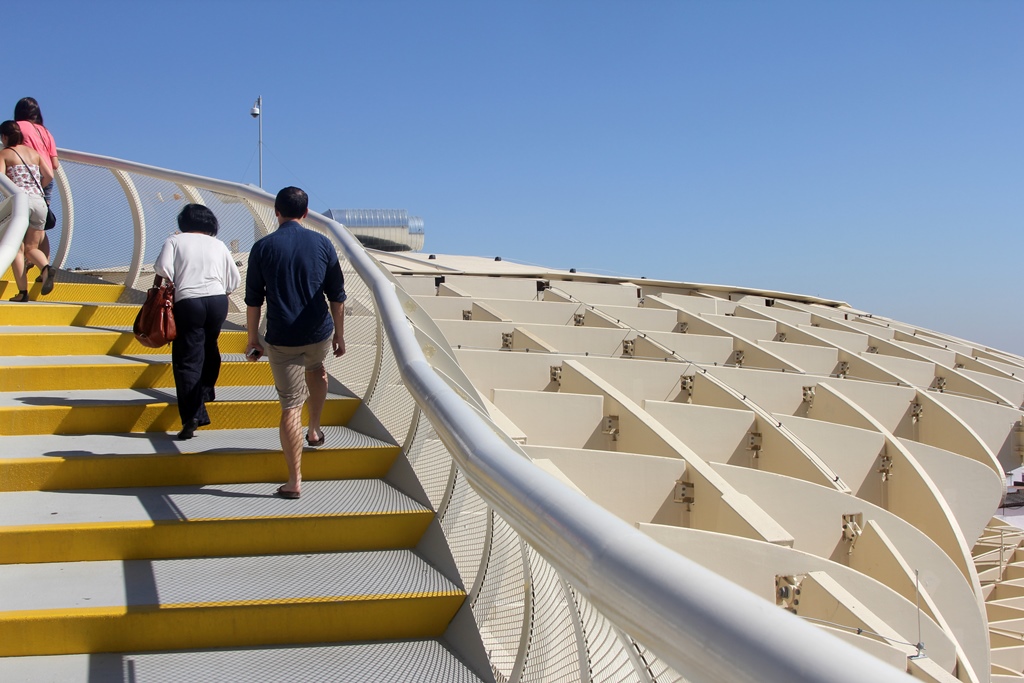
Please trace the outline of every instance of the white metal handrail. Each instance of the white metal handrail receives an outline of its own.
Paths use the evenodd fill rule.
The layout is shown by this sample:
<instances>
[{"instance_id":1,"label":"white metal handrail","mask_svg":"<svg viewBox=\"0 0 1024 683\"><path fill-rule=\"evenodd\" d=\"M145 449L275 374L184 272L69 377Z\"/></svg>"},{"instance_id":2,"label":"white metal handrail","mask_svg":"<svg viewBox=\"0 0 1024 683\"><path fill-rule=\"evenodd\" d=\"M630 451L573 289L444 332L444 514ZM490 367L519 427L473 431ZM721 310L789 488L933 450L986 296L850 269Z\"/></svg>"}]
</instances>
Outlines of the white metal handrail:
<instances>
[{"instance_id":1,"label":"white metal handrail","mask_svg":"<svg viewBox=\"0 0 1024 683\"><path fill-rule=\"evenodd\" d=\"M693 683L726 681L772 683L859 683L867 680L883 683L905 681L905 673L797 617L661 545L533 465L506 440L437 373L425 356L393 283L353 236L341 225L316 213L308 220L333 235L354 268L370 290L382 326L393 351L403 383L476 492L591 603L616 626L646 646ZM272 195L253 187L70 150L59 150L62 159L155 178L187 187L201 187L260 206L272 201ZM138 276L142 248L135 244L128 280Z\"/></svg>"},{"instance_id":2,"label":"white metal handrail","mask_svg":"<svg viewBox=\"0 0 1024 683\"><path fill-rule=\"evenodd\" d=\"M0 273L4 273L10 268L23 240L29 224L29 214L28 195L5 175L0 175L0 193L7 196L0 204L0 210L4 214L9 214L9 219L6 228L0 236Z\"/></svg>"}]
</instances>

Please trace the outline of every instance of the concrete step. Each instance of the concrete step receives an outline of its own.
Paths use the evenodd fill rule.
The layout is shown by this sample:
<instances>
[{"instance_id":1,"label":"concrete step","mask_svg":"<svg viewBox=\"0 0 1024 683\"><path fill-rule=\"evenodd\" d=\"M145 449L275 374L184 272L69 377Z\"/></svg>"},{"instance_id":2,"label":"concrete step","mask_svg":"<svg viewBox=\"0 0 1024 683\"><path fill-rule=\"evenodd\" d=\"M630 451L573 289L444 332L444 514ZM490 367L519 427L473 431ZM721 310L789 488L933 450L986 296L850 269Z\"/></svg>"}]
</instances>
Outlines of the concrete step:
<instances>
[{"instance_id":1,"label":"concrete step","mask_svg":"<svg viewBox=\"0 0 1024 683\"><path fill-rule=\"evenodd\" d=\"M93 327L69 328L40 326L32 327L23 327L7 325L0 336L0 356L44 356L119 355L138 356L170 354L172 348L169 344L157 349L148 348L138 343L130 329L113 329ZM219 345L222 353L244 354L247 341L246 332L237 330L223 330L219 338ZM5 309L0 311L0 317L4 313Z\"/></svg>"},{"instance_id":2,"label":"concrete step","mask_svg":"<svg viewBox=\"0 0 1024 683\"><path fill-rule=\"evenodd\" d=\"M178 441L172 432L71 435L37 435L4 437L0 460L0 491L63 490L141 486L171 486L274 481L286 476L277 428L223 430L203 428L190 440ZM364 435L342 426L324 426L325 445L315 449L306 448L303 457L303 475L305 480L380 478L386 474L400 451L398 446Z\"/></svg>"},{"instance_id":3,"label":"concrete step","mask_svg":"<svg viewBox=\"0 0 1024 683\"><path fill-rule=\"evenodd\" d=\"M16 304L0 300L0 328L10 326L30 326L53 327L63 326L96 327L113 327L130 328L142 304L97 304L54 302L42 300Z\"/></svg>"},{"instance_id":4,"label":"concrete step","mask_svg":"<svg viewBox=\"0 0 1024 683\"><path fill-rule=\"evenodd\" d=\"M59 388L76 390L130 388L174 387L174 380L169 353L133 357L104 355L0 357L0 391L36 391ZM222 364L217 386L271 385L273 381L268 362L263 361L254 363L246 361L243 354L222 354Z\"/></svg>"},{"instance_id":5,"label":"concrete step","mask_svg":"<svg viewBox=\"0 0 1024 683\"><path fill-rule=\"evenodd\" d=\"M10 492L0 495L0 564L167 558L413 548L433 518L433 512L377 478L333 481L303 481L301 500L285 500L275 495L278 482L182 487L166 487Z\"/></svg>"},{"instance_id":6,"label":"concrete step","mask_svg":"<svg viewBox=\"0 0 1024 683\"><path fill-rule=\"evenodd\" d=\"M85 391L63 390L10 392L0 394L0 435L49 434L81 434L178 431L180 424L173 387L147 389L95 390ZM277 426L280 421L280 406L273 386L247 387L228 387L217 387L217 401L207 405L213 429L253 428ZM322 422L328 425L343 425L349 420L361 401L352 397L329 394L323 411ZM308 411L304 406L304 421Z\"/></svg>"},{"instance_id":7,"label":"concrete step","mask_svg":"<svg viewBox=\"0 0 1024 683\"><path fill-rule=\"evenodd\" d=\"M423 683L481 683L481 679L475 675L437 640L414 640L412 641L261 648L243 648L214 650L0 658L0 680L23 683L121 683L126 680L141 683L181 683L185 681L216 681L220 683L252 683L256 681L279 683L308 683L324 681L340 681Z\"/></svg>"},{"instance_id":8,"label":"concrete step","mask_svg":"<svg viewBox=\"0 0 1024 683\"><path fill-rule=\"evenodd\" d=\"M408 549L369 552L325 553L239 557L0 565L0 619L0 656L13 656L232 647L440 637L464 600L464 592Z\"/></svg>"},{"instance_id":9,"label":"concrete step","mask_svg":"<svg viewBox=\"0 0 1024 683\"><path fill-rule=\"evenodd\" d=\"M45 297L41 294L42 283L38 283L34 281L39 272L33 269L29 274L29 298L33 301L38 300L60 302L85 302L110 303L118 301L125 288L121 285L72 282L64 281L67 274L63 271L58 271L53 291ZM0 300L5 304L17 305L7 300L18 294L18 289L13 280L7 281L0 281Z\"/></svg>"}]
</instances>

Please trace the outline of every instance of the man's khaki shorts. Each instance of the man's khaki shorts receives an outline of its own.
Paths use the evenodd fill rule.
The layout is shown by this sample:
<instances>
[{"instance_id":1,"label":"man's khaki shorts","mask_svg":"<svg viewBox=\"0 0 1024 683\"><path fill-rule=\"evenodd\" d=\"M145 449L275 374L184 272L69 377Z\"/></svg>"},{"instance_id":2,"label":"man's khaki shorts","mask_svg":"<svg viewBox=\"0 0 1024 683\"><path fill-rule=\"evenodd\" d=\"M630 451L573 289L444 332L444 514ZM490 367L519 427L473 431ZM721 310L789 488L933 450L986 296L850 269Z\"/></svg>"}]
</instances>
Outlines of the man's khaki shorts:
<instances>
[{"instance_id":1,"label":"man's khaki shorts","mask_svg":"<svg viewBox=\"0 0 1024 683\"><path fill-rule=\"evenodd\" d=\"M308 397L308 389L305 379L305 372L321 372L323 368L323 361L333 349L333 335L323 341L303 346L279 346L265 344L271 370L282 407L284 410L301 407Z\"/></svg>"}]
</instances>

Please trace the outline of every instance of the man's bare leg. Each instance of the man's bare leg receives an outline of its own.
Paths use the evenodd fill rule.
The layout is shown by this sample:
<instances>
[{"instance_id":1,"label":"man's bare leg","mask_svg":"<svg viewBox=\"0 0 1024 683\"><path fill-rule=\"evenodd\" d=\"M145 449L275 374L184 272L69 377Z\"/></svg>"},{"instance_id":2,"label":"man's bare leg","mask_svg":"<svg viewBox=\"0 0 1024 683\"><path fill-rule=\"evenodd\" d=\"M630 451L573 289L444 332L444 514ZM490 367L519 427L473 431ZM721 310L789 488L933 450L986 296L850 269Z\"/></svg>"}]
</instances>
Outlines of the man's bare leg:
<instances>
[{"instance_id":1,"label":"man's bare leg","mask_svg":"<svg viewBox=\"0 0 1024 683\"><path fill-rule=\"evenodd\" d=\"M309 393L309 397L307 402L309 414L309 425L306 438L314 442L320 438L321 418L328 391L327 371L322 365L319 370L305 372L305 379Z\"/></svg>"},{"instance_id":2,"label":"man's bare leg","mask_svg":"<svg viewBox=\"0 0 1024 683\"><path fill-rule=\"evenodd\" d=\"M288 470L288 482L282 487L284 491L298 493L301 489L301 476L302 436L301 416L302 410L301 406L296 408L283 409L280 424L280 439Z\"/></svg>"}]
</instances>

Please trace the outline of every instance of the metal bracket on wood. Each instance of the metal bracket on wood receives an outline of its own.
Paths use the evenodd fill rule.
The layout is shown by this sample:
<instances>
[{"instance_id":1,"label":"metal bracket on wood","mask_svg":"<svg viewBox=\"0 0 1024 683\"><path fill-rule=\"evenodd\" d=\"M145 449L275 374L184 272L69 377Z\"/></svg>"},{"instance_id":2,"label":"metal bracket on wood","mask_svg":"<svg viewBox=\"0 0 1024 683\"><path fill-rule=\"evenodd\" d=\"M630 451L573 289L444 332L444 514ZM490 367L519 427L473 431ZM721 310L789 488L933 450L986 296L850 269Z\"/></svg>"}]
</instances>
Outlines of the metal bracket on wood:
<instances>
[{"instance_id":1,"label":"metal bracket on wood","mask_svg":"<svg viewBox=\"0 0 1024 683\"><path fill-rule=\"evenodd\" d=\"M795 614L797 613L801 594L801 585L804 575L776 575L775 586L776 584L776 601L777 605Z\"/></svg>"},{"instance_id":2,"label":"metal bracket on wood","mask_svg":"<svg viewBox=\"0 0 1024 683\"><path fill-rule=\"evenodd\" d=\"M685 481L681 478L675 482L673 500L676 503L691 505L695 502L694 492L695 488L693 483Z\"/></svg>"},{"instance_id":3,"label":"metal bracket on wood","mask_svg":"<svg viewBox=\"0 0 1024 683\"><path fill-rule=\"evenodd\" d=\"M612 441L617 441L619 433L619 416L615 415L610 415L603 418L602 429L602 433L610 436Z\"/></svg>"},{"instance_id":4,"label":"metal bracket on wood","mask_svg":"<svg viewBox=\"0 0 1024 683\"><path fill-rule=\"evenodd\" d=\"M748 432L747 449L753 452L753 458L759 458L762 447L762 432Z\"/></svg>"},{"instance_id":5,"label":"metal bracket on wood","mask_svg":"<svg viewBox=\"0 0 1024 683\"><path fill-rule=\"evenodd\" d=\"M849 553L852 553L857 540L862 533L863 517L863 513L842 514L842 533L844 541L850 544Z\"/></svg>"},{"instance_id":6,"label":"metal bracket on wood","mask_svg":"<svg viewBox=\"0 0 1024 683\"><path fill-rule=\"evenodd\" d=\"M880 457L880 465L876 472L882 475L882 479L883 483L888 481L892 476L893 460L889 455L882 454Z\"/></svg>"},{"instance_id":7,"label":"metal bracket on wood","mask_svg":"<svg viewBox=\"0 0 1024 683\"><path fill-rule=\"evenodd\" d=\"M813 407L813 405L815 394L815 386L803 386L802 389L802 393L803 401L807 403L809 408Z\"/></svg>"},{"instance_id":8,"label":"metal bracket on wood","mask_svg":"<svg viewBox=\"0 0 1024 683\"><path fill-rule=\"evenodd\" d=\"M695 383L694 375L680 375L680 387L681 391L686 392L692 399Z\"/></svg>"}]
</instances>

